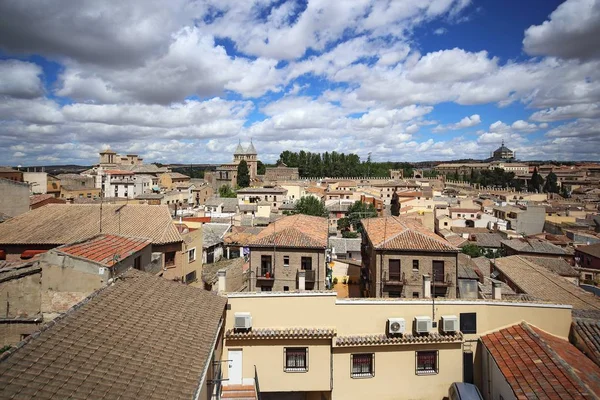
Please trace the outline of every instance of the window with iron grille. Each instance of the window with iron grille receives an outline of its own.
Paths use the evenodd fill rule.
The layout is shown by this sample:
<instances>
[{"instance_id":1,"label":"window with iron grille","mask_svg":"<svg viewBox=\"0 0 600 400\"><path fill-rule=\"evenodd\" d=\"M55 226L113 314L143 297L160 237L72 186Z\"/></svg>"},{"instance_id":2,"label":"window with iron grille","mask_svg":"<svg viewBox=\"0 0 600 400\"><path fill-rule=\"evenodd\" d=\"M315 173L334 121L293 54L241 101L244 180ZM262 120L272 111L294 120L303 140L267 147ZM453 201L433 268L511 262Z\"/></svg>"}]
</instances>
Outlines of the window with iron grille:
<instances>
[{"instance_id":1,"label":"window with iron grille","mask_svg":"<svg viewBox=\"0 0 600 400\"><path fill-rule=\"evenodd\" d=\"M367 353L365 354L351 354L351 378L365 378L374 376L374 353Z\"/></svg>"},{"instance_id":2,"label":"window with iron grille","mask_svg":"<svg viewBox=\"0 0 600 400\"><path fill-rule=\"evenodd\" d=\"M389 260L389 280L392 281L400 281L401 271L401 267L400 260Z\"/></svg>"},{"instance_id":3,"label":"window with iron grille","mask_svg":"<svg viewBox=\"0 0 600 400\"><path fill-rule=\"evenodd\" d=\"M301 257L301 269L304 270L312 270L312 257Z\"/></svg>"},{"instance_id":4,"label":"window with iron grille","mask_svg":"<svg viewBox=\"0 0 600 400\"><path fill-rule=\"evenodd\" d=\"M416 375L438 374L438 351L416 351Z\"/></svg>"},{"instance_id":5,"label":"window with iron grille","mask_svg":"<svg viewBox=\"0 0 600 400\"><path fill-rule=\"evenodd\" d=\"M308 348L284 348L284 372L308 372Z\"/></svg>"}]
</instances>

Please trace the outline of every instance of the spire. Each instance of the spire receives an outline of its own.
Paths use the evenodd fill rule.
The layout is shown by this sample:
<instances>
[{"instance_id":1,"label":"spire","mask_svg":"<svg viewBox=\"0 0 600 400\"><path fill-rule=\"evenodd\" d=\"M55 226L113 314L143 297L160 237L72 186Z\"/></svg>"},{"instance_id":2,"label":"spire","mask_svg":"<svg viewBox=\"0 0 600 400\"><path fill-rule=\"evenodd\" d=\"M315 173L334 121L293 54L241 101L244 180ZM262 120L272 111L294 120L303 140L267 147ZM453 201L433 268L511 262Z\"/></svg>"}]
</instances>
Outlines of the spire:
<instances>
[{"instance_id":1,"label":"spire","mask_svg":"<svg viewBox=\"0 0 600 400\"><path fill-rule=\"evenodd\" d=\"M251 138L251 142L246 151L246 154L255 155L258 153L253 145L252 139Z\"/></svg>"},{"instance_id":2,"label":"spire","mask_svg":"<svg viewBox=\"0 0 600 400\"><path fill-rule=\"evenodd\" d=\"M502 139L502 143L501 146L504 147L504 139Z\"/></svg>"},{"instance_id":3,"label":"spire","mask_svg":"<svg viewBox=\"0 0 600 400\"><path fill-rule=\"evenodd\" d=\"M241 140L240 140L234 152L234 155L237 155L244 154L244 151L241 145Z\"/></svg>"}]
</instances>

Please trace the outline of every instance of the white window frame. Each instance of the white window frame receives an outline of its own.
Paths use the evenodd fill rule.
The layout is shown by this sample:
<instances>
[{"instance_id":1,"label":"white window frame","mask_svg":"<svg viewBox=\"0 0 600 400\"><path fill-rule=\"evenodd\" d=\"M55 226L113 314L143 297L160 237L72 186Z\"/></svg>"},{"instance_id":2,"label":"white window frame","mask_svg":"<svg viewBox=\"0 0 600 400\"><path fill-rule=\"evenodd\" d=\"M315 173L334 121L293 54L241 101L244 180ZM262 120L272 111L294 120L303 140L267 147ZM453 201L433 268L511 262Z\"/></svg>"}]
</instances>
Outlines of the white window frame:
<instances>
[{"instance_id":1,"label":"white window frame","mask_svg":"<svg viewBox=\"0 0 600 400\"><path fill-rule=\"evenodd\" d=\"M194 262L197 259L196 254L196 247L192 247L194 248L188 249L188 263ZM193 259L191 259L191 255L193 255Z\"/></svg>"}]
</instances>

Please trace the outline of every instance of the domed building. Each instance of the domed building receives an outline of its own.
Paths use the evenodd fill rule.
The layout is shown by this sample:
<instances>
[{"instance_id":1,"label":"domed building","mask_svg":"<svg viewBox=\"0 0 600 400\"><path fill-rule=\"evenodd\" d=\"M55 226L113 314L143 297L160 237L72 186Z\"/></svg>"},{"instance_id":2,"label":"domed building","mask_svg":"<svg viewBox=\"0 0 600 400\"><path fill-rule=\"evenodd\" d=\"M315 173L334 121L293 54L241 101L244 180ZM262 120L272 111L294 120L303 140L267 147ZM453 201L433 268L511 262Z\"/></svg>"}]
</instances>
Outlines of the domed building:
<instances>
[{"instance_id":1,"label":"domed building","mask_svg":"<svg viewBox=\"0 0 600 400\"><path fill-rule=\"evenodd\" d=\"M502 143L500 147L494 151L490 160L491 161L508 161L515 160L516 156L516 153L508 148L504 145L504 141L502 141Z\"/></svg>"}]
</instances>

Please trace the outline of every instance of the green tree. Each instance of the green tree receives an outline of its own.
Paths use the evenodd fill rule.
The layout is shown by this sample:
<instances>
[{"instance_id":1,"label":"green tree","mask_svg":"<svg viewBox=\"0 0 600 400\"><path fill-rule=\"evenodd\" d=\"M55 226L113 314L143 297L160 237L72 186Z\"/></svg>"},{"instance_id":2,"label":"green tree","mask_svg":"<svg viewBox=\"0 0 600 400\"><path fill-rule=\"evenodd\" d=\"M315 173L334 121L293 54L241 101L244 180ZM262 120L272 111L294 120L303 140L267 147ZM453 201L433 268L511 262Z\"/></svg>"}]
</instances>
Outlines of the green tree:
<instances>
[{"instance_id":1,"label":"green tree","mask_svg":"<svg viewBox=\"0 0 600 400\"><path fill-rule=\"evenodd\" d=\"M325 206L324 202L312 196L301 197L303 198L296 202L295 209L295 214L302 214L323 217L327 216L328 212Z\"/></svg>"},{"instance_id":2,"label":"green tree","mask_svg":"<svg viewBox=\"0 0 600 400\"><path fill-rule=\"evenodd\" d=\"M349 219L344 217L345 218L342 218L338 219L337 224L337 229L341 231L342 233L350 230L350 223Z\"/></svg>"},{"instance_id":3,"label":"green tree","mask_svg":"<svg viewBox=\"0 0 600 400\"><path fill-rule=\"evenodd\" d=\"M236 198L237 196L236 192L228 185L224 185L220 187L218 191L221 198Z\"/></svg>"},{"instance_id":4,"label":"green tree","mask_svg":"<svg viewBox=\"0 0 600 400\"><path fill-rule=\"evenodd\" d=\"M400 204L399 197L396 191L394 190L391 201L391 215L394 216L399 216L400 214L400 209L401 205Z\"/></svg>"},{"instance_id":5,"label":"green tree","mask_svg":"<svg viewBox=\"0 0 600 400\"><path fill-rule=\"evenodd\" d=\"M566 186L564 185L562 185L561 188L560 193L563 198L569 198L570 196L569 192Z\"/></svg>"},{"instance_id":6,"label":"green tree","mask_svg":"<svg viewBox=\"0 0 600 400\"><path fill-rule=\"evenodd\" d=\"M342 233L342 237L345 238L358 238L359 234L358 232L348 231L343 231Z\"/></svg>"},{"instance_id":7,"label":"green tree","mask_svg":"<svg viewBox=\"0 0 600 400\"><path fill-rule=\"evenodd\" d=\"M348 210L348 219L351 225L355 229L353 230L362 231L361 219L377 217L377 211L372 203L364 203L360 201L356 201Z\"/></svg>"},{"instance_id":8,"label":"green tree","mask_svg":"<svg viewBox=\"0 0 600 400\"><path fill-rule=\"evenodd\" d=\"M547 175L543 190L547 193L558 193L559 191L558 183L558 179L555 173L551 172Z\"/></svg>"},{"instance_id":9,"label":"green tree","mask_svg":"<svg viewBox=\"0 0 600 400\"><path fill-rule=\"evenodd\" d=\"M528 185L528 190L532 192L540 192L544 183L544 179L540 176L538 172L537 167L535 167Z\"/></svg>"},{"instance_id":10,"label":"green tree","mask_svg":"<svg viewBox=\"0 0 600 400\"><path fill-rule=\"evenodd\" d=\"M257 174L260 175L264 175L266 172L266 167L260 160L258 161L257 162Z\"/></svg>"},{"instance_id":11,"label":"green tree","mask_svg":"<svg viewBox=\"0 0 600 400\"><path fill-rule=\"evenodd\" d=\"M250 185L250 181L249 170L247 163L245 160L241 160L241 161L238 166L237 171L237 183L238 187L242 188L246 188Z\"/></svg>"},{"instance_id":12,"label":"green tree","mask_svg":"<svg viewBox=\"0 0 600 400\"><path fill-rule=\"evenodd\" d=\"M463 246L461 250L462 252L463 253L468 255L474 258L482 256L483 252L481 248L476 245L472 243L467 243L467 244Z\"/></svg>"}]
</instances>

